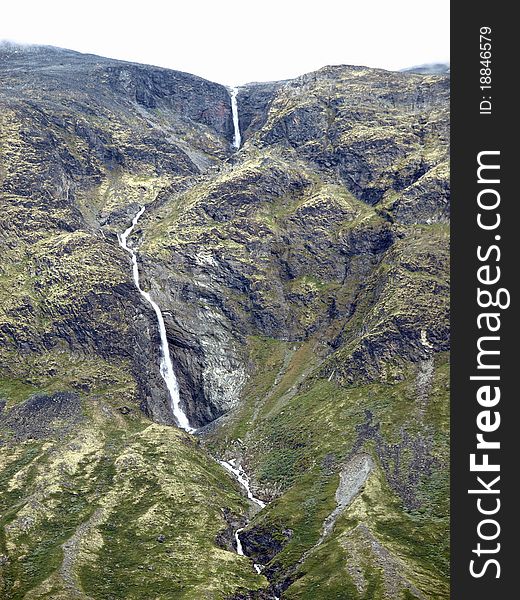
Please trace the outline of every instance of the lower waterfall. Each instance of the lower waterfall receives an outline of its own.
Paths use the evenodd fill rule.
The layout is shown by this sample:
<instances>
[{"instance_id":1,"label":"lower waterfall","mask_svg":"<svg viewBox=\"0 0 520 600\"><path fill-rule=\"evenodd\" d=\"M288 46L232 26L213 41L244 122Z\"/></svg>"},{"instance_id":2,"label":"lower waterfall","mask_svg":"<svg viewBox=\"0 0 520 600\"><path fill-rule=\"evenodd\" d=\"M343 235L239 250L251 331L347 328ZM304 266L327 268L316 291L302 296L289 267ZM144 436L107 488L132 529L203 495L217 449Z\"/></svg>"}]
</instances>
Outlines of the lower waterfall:
<instances>
[{"instance_id":1,"label":"lower waterfall","mask_svg":"<svg viewBox=\"0 0 520 600\"><path fill-rule=\"evenodd\" d=\"M122 234L118 234L118 240L121 247L131 255L133 278L135 285L141 295L150 305L156 314L161 343L161 355L160 372L167 386L170 397L170 403L173 415L179 426L187 432L192 433L196 431L190 424L187 416L180 405L179 385L173 367L170 355L164 320L161 310L149 293L142 289L140 282L139 271L136 252L128 244L128 239L146 209L142 207L135 215L130 225ZM254 496L250 488L250 479L240 466L235 464L235 458L229 461L218 460L219 464L225 468L239 483L246 491L248 499L258 505L261 509L266 507L266 503ZM239 534L245 528L239 528L234 533L237 555L245 556ZM254 569L259 575L262 571L264 566L254 563ZM240 135L238 131L238 144L240 144Z\"/></svg>"},{"instance_id":2,"label":"lower waterfall","mask_svg":"<svg viewBox=\"0 0 520 600\"><path fill-rule=\"evenodd\" d=\"M163 316L159 306L155 303L150 294L142 289L140 283L137 256L133 249L128 244L128 238L131 234L145 210L143 206L133 218L131 226L126 229L123 234L118 234L118 240L121 247L131 255L133 275L135 285L141 295L152 307L156 315L160 335L161 345L161 354L160 373L166 384L170 398L170 404L173 415L179 426L179 427L192 434L195 430L190 424L187 416L180 406L180 398L178 382L172 364Z\"/></svg>"},{"instance_id":3,"label":"lower waterfall","mask_svg":"<svg viewBox=\"0 0 520 600\"><path fill-rule=\"evenodd\" d=\"M246 491L248 499L249 499L261 508L265 508L267 504L253 495L250 488L249 478L240 466L235 466L235 459L228 461L218 460L218 462L233 475ZM235 531L234 535L237 549L237 555L245 556L239 536L240 532L245 528L240 528ZM263 566L255 563L254 566L256 572L260 574Z\"/></svg>"}]
</instances>

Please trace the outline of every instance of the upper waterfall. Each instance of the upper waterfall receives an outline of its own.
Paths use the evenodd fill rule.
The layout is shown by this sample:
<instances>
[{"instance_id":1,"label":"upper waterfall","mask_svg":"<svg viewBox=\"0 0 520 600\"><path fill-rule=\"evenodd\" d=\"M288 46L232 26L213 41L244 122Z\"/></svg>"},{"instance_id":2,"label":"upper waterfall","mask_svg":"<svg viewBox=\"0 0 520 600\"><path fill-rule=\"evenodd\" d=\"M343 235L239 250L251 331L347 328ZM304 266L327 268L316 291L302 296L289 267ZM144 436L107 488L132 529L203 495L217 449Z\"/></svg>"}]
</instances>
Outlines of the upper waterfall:
<instances>
[{"instance_id":1,"label":"upper waterfall","mask_svg":"<svg viewBox=\"0 0 520 600\"><path fill-rule=\"evenodd\" d=\"M233 87L230 91L231 104L233 121L234 130L233 145L236 149L239 149L241 145L241 136L238 110L237 97L239 89L238 87Z\"/></svg>"},{"instance_id":2,"label":"upper waterfall","mask_svg":"<svg viewBox=\"0 0 520 600\"><path fill-rule=\"evenodd\" d=\"M179 388L170 355L164 319L161 310L151 297L149 293L143 290L140 285L137 256L133 249L127 245L128 238L137 224L139 219L145 211L145 207L142 207L135 216L130 227L125 230L123 234L118 234L119 245L131 255L133 275L134 282L139 292L154 309L157 319L159 329L161 344L161 357L160 372L166 384L170 397L170 403L173 414L179 426L186 431L191 433L195 431L191 426L187 416L182 409L180 405L180 399Z\"/></svg>"}]
</instances>

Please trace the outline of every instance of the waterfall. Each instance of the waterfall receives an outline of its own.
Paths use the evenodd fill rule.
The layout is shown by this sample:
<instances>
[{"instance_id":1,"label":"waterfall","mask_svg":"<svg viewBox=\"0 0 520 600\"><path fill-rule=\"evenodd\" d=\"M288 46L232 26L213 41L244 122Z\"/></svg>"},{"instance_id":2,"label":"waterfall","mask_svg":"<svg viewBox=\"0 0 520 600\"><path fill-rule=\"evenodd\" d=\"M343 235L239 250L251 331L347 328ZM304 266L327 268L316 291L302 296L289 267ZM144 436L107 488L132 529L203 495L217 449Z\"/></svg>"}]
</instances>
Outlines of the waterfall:
<instances>
[{"instance_id":1,"label":"waterfall","mask_svg":"<svg viewBox=\"0 0 520 600\"><path fill-rule=\"evenodd\" d=\"M233 146L237 149L239 149L241 145L241 137L239 120L237 100L237 97L239 89L238 87L233 87L230 92L231 103L233 122L234 129Z\"/></svg>"},{"instance_id":2,"label":"waterfall","mask_svg":"<svg viewBox=\"0 0 520 600\"><path fill-rule=\"evenodd\" d=\"M261 508L265 508L266 504L261 500L255 497L252 493L250 487L250 482L248 477L244 470L239 466L235 466L235 458L229 461L217 460L221 465L234 476L247 493L247 497ZM243 530L245 528L240 528L235 531L234 536L238 555L242 556L246 556L243 550L242 544L239 535ZM254 563L254 569L259 575L264 567L260 564Z\"/></svg>"},{"instance_id":3,"label":"waterfall","mask_svg":"<svg viewBox=\"0 0 520 600\"><path fill-rule=\"evenodd\" d=\"M255 497L252 493L250 489L250 483L249 479L247 475L241 467L235 465L235 459L231 459L233 460L227 461L219 460L218 462L227 470L233 475L246 491L248 499L257 504L261 508L265 508L266 504L261 500Z\"/></svg>"},{"instance_id":4,"label":"waterfall","mask_svg":"<svg viewBox=\"0 0 520 600\"><path fill-rule=\"evenodd\" d=\"M235 531L235 532L234 536L236 544L236 551L239 556L246 556L243 550L243 547L239 536L240 532L242 532L244 528L240 528ZM261 574L263 567L262 565L255 563L254 562L253 566L257 574Z\"/></svg>"},{"instance_id":5,"label":"waterfall","mask_svg":"<svg viewBox=\"0 0 520 600\"><path fill-rule=\"evenodd\" d=\"M242 529L244 528L240 528L236 530L234 535L236 544L237 552L237 554L241 556L245 556L240 538L239 537L239 533L244 530Z\"/></svg>"},{"instance_id":6,"label":"waterfall","mask_svg":"<svg viewBox=\"0 0 520 600\"><path fill-rule=\"evenodd\" d=\"M139 219L145 211L145 207L142 207L134 217L131 226L127 229L122 234L118 234L118 240L121 247L131 255L133 276L135 285L141 295L152 307L156 315L160 335L161 345L161 354L160 373L166 384L169 393L171 410L179 426L186 431L191 433L196 430L191 427L187 417L180 405L180 399L179 388L171 360L163 315L159 307L153 300L148 292L144 291L141 287L139 277L139 272L136 254L132 248L128 246L128 238L137 224Z\"/></svg>"}]
</instances>

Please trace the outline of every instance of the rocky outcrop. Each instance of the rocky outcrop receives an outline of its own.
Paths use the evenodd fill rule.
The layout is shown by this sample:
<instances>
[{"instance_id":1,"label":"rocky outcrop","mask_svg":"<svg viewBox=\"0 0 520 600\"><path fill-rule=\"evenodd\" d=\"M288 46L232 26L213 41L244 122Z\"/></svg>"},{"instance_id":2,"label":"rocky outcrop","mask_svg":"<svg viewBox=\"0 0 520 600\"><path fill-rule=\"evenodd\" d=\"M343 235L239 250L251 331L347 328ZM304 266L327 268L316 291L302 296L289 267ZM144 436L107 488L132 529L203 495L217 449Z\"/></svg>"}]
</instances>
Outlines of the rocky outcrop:
<instances>
[{"instance_id":1,"label":"rocky outcrop","mask_svg":"<svg viewBox=\"0 0 520 600\"><path fill-rule=\"evenodd\" d=\"M270 83L254 83L241 87L237 95L237 100L240 129L243 134L244 140L246 140L263 127L267 119L270 105L276 94L283 82L274 82Z\"/></svg>"},{"instance_id":2,"label":"rocky outcrop","mask_svg":"<svg viewBox=\"0 0 520 600\"><path fill-rule=\"evenodd\" d=\"M240 539L246 556L253 558L254 562L262 565L266 565L280 552L290 539L293 533L289 528L278 533L264 527L259 526L246 529L240 534Z\"/></svg>"},{"instance_id":3,"label":"rocky outcrop","mask_svg":"<svg viewBox=\"0 0 520 600\"><path fill-rule=\"evenodd\" d=\"M16 406L5 415L0 417L0 427L8 430L14 442L22 442L26 440L65 436L76 428L82 422L82 410L80 398L77 393L58 392L51 395L36 395Z\"/></svg>"}]
</instances>

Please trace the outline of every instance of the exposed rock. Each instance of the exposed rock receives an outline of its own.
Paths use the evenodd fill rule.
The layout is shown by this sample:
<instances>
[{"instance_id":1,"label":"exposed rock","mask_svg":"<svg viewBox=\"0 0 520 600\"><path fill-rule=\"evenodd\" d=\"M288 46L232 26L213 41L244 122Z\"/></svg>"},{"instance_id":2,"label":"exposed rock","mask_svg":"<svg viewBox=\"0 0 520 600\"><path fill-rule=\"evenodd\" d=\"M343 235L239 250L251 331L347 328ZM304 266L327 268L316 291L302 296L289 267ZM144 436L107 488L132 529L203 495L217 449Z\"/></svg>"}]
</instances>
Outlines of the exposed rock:
<instances>
[{"instance_id":1,"label":"exposed rock","mask_svg":"<svg viewBox=\"0 0 520 600\"><path fill-rule=\"evenodd\" d=\"M290 539L293 532L289 529L284 529L279 533L257 525L256 527L248 528L240 533L240 537L245 555L253 559L255 563L266 565L280 552Z\"/></svg>"},{"instance_id":2,"label":"exposed rock","mask_svg":"<svg viewBox=\"0 0 520 600\"><path fill-rule=\"evenodd\" d=\"M36 395L16 406L4 416L0 416L0 427L6 427L12 434L15 441L24 441L30 439L37 439L54 436L62 436L72 431L82 421L82 409L79 394L68 392L58 392L51 395Z\"/></svg>"},{"instance_id":3,"label":"exposed rock","mask_svg":"<svg viewBox=\"0 0 520 600\"><path fill-rule=\"evenodd\" d=\"M350 461L340 472L340 481L335 496L337 506L332 513L328 516L323 525L323 531L319 543L330 534L338 517L342 514L362 488L367 480L374 465L371 457L367 453L353 457Z\"/></svg>"}]
</instances>

